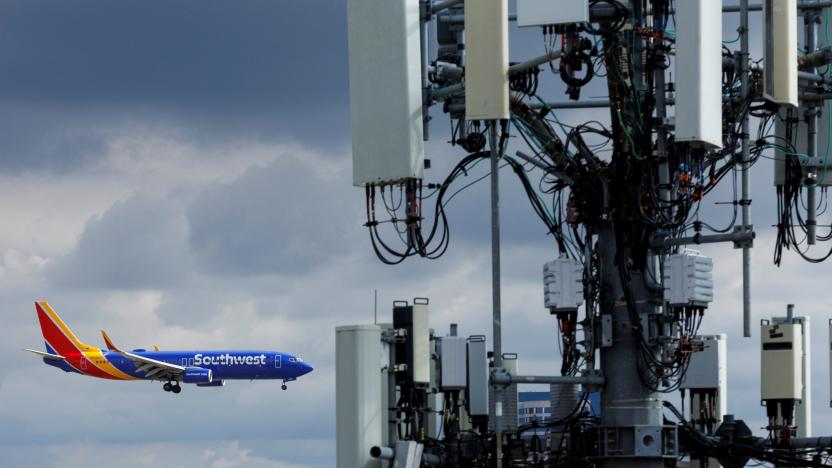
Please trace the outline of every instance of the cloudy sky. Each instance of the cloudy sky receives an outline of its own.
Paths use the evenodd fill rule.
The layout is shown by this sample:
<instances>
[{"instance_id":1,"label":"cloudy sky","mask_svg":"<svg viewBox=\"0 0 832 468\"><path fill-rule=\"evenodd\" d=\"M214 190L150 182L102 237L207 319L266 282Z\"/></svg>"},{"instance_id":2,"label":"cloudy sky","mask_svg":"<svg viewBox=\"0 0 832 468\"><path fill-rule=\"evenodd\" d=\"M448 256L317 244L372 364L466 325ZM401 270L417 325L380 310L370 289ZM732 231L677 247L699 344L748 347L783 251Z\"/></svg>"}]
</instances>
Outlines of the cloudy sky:
<instances>
[{"instance_id":1,"label":"cloudy sky","mask_svg":"<svg viewBox=\"0 0 832 468\"><path fill-rule=\"evenodd\" d=\"M345 7L342 0L157 1L5 0L0 5L0 284L0 353L0 466L97 466L117 460L120 466L323 467L334 463L334 326L373 320L373 289L379 290L380 315L387 318L392 300L431 297L433 327L443 334L451 322L459 322L462 334L490 334L490 270L486 184L478 184L457 197L450 206L452 237L450 252L438 262L413 260L392 269L376 261L363 228L363 192L351 186ZM284 350L305 357L317 370L283 392L275 382L233 382L221 389L186 388L178 397L161 391L158 384L106 382L62 373L19 350L43 345L32 302L48 299L81 339L98 346L101 327L127 348L251 347ZM559 367L553 322L541 305L541 264L555 253L512 178L504 176L504 350L519 352L523 372L552 373ZM789 301L813 319L815 430L831 426L827 379L828 265L808 265L788 255L781 269L772 267L774 204L770 162L762 161L754 170L754 218L759 231L753 275L755 321L781 313ZM729 333L730 409L760 428L758 337L741 340L740 253L724 246L706 250L717 258L717 297L702 331ZM463 153L445 144L447 121L435 110L434 138L427 148L434 165L427 178L437 182ZM542 47L537 31L512 31L512 60L540 55ZM562 118L573 123L606 116L602 113L563 113ZM546 77L549 97L562 99L562 86ZM724 207L711 210L720 220L728 217ZM711 201L724 201L730 194L724 191ZM602 97L603 87L587 94ZM726 24L726 39L736 37Z\"/></svg>"}]
</instances>

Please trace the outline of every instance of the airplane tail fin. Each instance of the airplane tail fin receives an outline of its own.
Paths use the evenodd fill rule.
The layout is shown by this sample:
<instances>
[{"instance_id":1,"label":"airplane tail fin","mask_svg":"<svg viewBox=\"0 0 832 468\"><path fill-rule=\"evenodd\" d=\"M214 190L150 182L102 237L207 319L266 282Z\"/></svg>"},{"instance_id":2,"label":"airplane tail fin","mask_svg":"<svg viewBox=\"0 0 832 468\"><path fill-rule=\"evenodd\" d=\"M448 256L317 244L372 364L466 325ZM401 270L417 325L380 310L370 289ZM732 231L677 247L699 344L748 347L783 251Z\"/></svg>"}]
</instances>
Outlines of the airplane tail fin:
<instances>
[{"instance_id":1,"label":"airplane tail fin","mask_svg":"<svg viewBox=\"0 0 832 468\"><path fill-rule=\"evenodd\" d=\"M36 311L46 345L47 351L51 354L62 356L85 351L90 350L90 346L83 343L79 340L46 301L35 301Z\"/></svg>"}]
</instances>

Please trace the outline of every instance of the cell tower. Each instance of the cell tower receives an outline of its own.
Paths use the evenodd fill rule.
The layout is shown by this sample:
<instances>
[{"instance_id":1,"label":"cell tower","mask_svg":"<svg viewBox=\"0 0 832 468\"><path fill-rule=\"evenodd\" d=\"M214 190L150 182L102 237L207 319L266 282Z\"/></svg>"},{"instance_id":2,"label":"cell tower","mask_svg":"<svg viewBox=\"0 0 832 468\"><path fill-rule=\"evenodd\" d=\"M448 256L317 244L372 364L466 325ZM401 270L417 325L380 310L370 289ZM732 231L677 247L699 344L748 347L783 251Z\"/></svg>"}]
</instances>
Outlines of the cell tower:
<instances>
[{"instance_id":1,"label":"cell tower","mask_svg":"<svg viewBox=\"0 0 832 468\"><path fill-rule=\"evenodd\" d=\"M490 163L493 319L491 354L486 357L484 337L437 336L428 326L427 300L393 305L393 323L373 328L339 328L339 365L350 370L339 374L339 462L344 466L379 466L382 460L394 460L394 466L540 466L665 467L685 458L700 465L744 466L751 459L783 466L821 466L832 439L804 437L808 423L804 346L809 321L792 315L764 324L762 401L767 404L769 438L759 438L726 410L725 335L699 335L699 327L713 298L713 260L687 247L726 242L742 250L744 337L751 337L751 254L756 233L751 222L750 168L762 158L774 158L778 200L775 263L790 249L813 263L832 257L832 226L822 220L827 189L832 183L832 162L829 157L825 101L832 98L831 44L819 45L818 30L832 2L775 0L726 6L719 0L516 0L516 13L509 13L508 0L348 0L351 107L355 185L365 189L367 226L374 251L382 262L393 266L411 258L436 259L448 250L452 223L444 205L472 167L486 159ZM518 376L516 359L503 363L500 269L499 175L502 167L510 168L555 244L543 269L544 304L558 325L563 355L560 376ZM460 148L461 159L441 181L426 181L425 142L438 109L450 120L452 146ZM555 419L517 428L513 384L551 383ZM714 189L734 182L733 222L715 227L699 209ZM542 36L542 51L516 63L508 55L513 26L536 29ZM606 121L564 122L556 115L560 109L608 109ZM750 11L762 11L763 58L750 57ZM385 363L378 378L357 369L372 365L376 348L385 350ZM722 42L723 16L737 22L738 40ZM600 389L600 417L586 412L588 393ZM663 396L680 390L691 399L680 411ZM581 99L589 88L605 82L606 99ZM544 450L536 430L542 428L554 435ZM561 92L568 98L559 101L543 98ZM798 23L805 29L799 54Z\"/></svg>"}]
</instances>

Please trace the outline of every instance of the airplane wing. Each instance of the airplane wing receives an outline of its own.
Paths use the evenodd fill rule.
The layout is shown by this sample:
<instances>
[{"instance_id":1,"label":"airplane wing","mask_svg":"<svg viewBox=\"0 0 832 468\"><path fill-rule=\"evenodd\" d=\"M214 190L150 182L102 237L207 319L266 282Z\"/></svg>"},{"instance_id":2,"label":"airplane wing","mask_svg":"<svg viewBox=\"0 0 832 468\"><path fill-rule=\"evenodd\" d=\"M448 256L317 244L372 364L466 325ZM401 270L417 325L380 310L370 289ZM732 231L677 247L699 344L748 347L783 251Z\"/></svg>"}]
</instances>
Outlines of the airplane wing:
<instances>
[{"instance_id":1,"label":"airplane wing","mask_svg":"<svg viewBox=\"0 0 832 468\"><path fill-rule=\"evenodd\" d=\"M129 359L136 365L137 370L145 372L144 378L151 378L154 380L165 380L174 378L184 373L185 369L184 367L153 359L123 351L114 345L104 330L102 330L102 335L107 346L110 351Z\"/></svg>"},{"instance_id":2,"label":"airplane wing","mask_svg":"<svg viewBox=\"0 0 832 468\"><path fill-rule=\"evenodd\" d=\"M67 359L63 356L59 355L41 351L25 348L23 350L33 353L47 359L52 360L61 361Z\"/></svg>"}]
</instances>

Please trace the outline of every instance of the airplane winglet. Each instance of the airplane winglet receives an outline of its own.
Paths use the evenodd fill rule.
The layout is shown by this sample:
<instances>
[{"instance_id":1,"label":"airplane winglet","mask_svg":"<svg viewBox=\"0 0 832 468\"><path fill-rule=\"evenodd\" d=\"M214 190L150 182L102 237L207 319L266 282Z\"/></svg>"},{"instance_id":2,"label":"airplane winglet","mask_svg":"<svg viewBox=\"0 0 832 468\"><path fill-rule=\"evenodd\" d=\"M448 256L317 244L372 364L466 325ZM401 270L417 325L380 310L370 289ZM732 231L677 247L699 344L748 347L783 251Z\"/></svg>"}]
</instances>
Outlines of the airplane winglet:
<instances>
[{"instance_id":1,"label":"airplane winglet","mask_svg":"<svg viewBox=\"0 0 832 468\"><path fill-rule=\"evenodd\" d=\"M22 350L30 352L34 354L50 360L54 360L58 361L67 359L63 356L49 353L32 349L25 348Z\"/></svg>"},{"instance_id":2,"label":"airplane winglet","mask_svg":"<svg viewBox=\"0 0 832 468\"><path fill-rule=\"evenodd\" d=\"M106 345L109 350L119 353L123 353L122 352L118 347L116 347L107 334L104 330L101 330L102 335Z\"/></svg>"}]
</instances>

